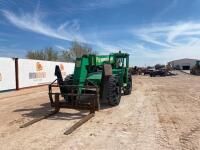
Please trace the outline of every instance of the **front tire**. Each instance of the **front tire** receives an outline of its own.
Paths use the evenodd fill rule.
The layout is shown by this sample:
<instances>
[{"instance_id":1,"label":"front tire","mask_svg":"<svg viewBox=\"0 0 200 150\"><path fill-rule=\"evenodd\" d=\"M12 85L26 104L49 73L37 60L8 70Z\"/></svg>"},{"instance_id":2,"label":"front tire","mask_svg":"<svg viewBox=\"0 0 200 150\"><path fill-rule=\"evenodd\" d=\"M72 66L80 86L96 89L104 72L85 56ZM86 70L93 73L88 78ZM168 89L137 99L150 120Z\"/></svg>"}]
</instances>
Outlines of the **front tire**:
<instances>
[{"instance_id":1,"label":"front tire","mask_svg":"<svg viewBox=\"0 0 200 150\"><path fill-rule=\"evenodd\" d=\"M114 106L119 105L121 98L121 86L118 80L114 76L110 76L108 79L107 86L107 97L108 103L110 106Z\"/></svg>"}]
</instances>

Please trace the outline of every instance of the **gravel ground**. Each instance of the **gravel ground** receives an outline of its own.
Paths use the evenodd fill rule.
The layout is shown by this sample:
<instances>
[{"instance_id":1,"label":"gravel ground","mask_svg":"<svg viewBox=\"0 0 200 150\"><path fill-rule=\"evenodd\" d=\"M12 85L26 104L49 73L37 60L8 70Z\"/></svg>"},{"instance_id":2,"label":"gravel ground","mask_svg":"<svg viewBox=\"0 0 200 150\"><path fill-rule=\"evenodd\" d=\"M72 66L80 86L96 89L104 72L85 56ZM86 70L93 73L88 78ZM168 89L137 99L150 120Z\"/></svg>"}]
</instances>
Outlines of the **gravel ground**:
<instances>
[{"instance_id":1,"label":"gravel ground","mask_svg":"<svg viewBox=\"0 0 200 150\"><path fill-rule=\"evenodd\" d=\"M97 112L93 118L83 125L70 135L63 135L64 131L84 116L87 112L65 109L61 109L61 112L56 115L23 129L19 128L20 125L49 111L50 107L48 102L47 87L42 87L4 93L0 93L0 149L4 150L9 149L15 150L42 149L75 149L92 149L90 150L99 149L114 149L119 150L124 149L153 150L174 149L172 150L200 149L200 77L181 75L167 77L159 77L151 78L147 76L133 76L133 90L131 95L123 96L119 106L111 108L104 106L101 111Z\"/></svg>"}]
</instances>

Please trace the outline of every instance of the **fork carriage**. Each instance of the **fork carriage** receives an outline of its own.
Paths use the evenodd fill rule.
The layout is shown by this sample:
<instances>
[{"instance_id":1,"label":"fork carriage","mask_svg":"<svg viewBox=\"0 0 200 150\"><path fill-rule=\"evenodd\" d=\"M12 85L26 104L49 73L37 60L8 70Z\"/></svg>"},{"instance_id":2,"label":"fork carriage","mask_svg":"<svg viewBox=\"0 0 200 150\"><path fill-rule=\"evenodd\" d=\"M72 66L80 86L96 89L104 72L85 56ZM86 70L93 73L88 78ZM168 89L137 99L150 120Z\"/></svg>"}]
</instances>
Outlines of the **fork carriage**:
<instances>
[{"instance_id":1,"label":"fork carriage","mask_svg":"<svg viewBox=\"0 0 200 150\"><path fill-rule=\"evenodd\" d=\"M93 85L87 85L83 87L79 85L59 85L57 81L60 79L55 79L49 86L49 98L51 106L52 107L59 111L60 108L83 109L81 110L90 110L90 113L95 113L95 110L99 110L100 109L99 98L99 89L97 86ZM61 92L53 92L53 88L59 88L60 90L61 91L66 91L64 90L71 91L70 93L66 92L61 93ZM60 101L60 97L64 97L64 101ZM85 98L87 99L83 100L81 100ZM80 90L81 88L81 92ZM67 98L69 99L66 99Z\"/></svg>"}]
</instances>

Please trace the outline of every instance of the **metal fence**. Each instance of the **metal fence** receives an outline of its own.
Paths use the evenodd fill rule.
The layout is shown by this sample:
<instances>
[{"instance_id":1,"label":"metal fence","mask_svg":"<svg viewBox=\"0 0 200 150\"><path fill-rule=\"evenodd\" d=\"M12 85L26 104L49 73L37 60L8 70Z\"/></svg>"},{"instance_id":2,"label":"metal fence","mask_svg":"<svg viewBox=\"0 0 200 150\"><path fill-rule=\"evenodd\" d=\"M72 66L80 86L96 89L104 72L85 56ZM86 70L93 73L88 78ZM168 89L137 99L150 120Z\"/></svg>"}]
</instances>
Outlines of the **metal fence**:
<instances>
[{"instance_id":1,"label":"metal fence","mask_svg":"<svg viewBox=\"0 0 200 150\"><path fill-rule=\"evenodd\" d=\"M54 75L55 65L59 65L62 72L62 75L65 76L69 74L72 74L74 70L74 63L58 62L48 61L36 60L24 59L12 58L0 57L0 91L14 90L18 90L24 88L30 87L43 85L51 83L56 78Z\"/></svg>"}]
</instances>

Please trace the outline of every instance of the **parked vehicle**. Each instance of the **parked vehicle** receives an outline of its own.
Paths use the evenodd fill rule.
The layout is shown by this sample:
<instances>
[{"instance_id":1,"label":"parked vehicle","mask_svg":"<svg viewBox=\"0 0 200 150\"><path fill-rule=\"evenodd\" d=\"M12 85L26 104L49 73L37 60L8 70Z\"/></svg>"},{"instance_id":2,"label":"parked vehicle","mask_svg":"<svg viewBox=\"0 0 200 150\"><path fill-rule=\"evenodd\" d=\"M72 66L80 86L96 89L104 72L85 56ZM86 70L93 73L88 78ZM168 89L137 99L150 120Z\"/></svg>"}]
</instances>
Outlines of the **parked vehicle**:
<instances>
[{"instance_id":1,"label":"parked vehicle","mask_svg":"<svg viewBox=\"0 0 200 150\"><path fill-rule=\"evenodd\" d=\"M155 70L151 72L150 72L149 76L150 74L150 77L162 76L166 76L167 74L166 70Z\"/></svg>"},{"instance_id":2,"label":"parked vehicle","mask_svg":"<svg viewBox=\"0 0 200 150\"><path fill-rule=\"evenodd\" d=\"M144 75L151 75L149 74L155 70L153 69L147 69L145 70L144 71Z\"/></svg>"}]
</instances>

